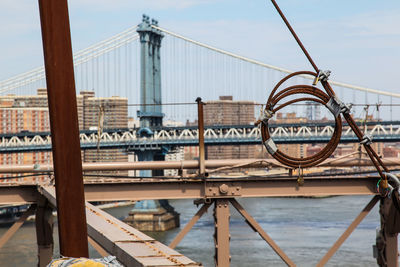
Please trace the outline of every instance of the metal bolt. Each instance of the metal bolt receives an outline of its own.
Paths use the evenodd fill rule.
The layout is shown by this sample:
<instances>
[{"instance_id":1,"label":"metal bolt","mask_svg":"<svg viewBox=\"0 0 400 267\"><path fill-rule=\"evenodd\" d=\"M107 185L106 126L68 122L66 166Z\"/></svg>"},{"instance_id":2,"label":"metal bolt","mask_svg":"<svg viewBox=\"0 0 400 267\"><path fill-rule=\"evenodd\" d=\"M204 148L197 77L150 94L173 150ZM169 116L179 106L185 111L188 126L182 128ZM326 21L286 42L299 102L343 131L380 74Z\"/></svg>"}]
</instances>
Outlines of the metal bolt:
<instances>
[{"instance_id":1,"label":"metal bolt","mask_svg":"<svg viewBox=\"0 0 400 267\"><path fill-rule=\"evenodd\" d=\"M227 194L229 190L229 186L225 184L223 184L219 186L219 190L221 194Z\"/></svg>"}]
</instances>

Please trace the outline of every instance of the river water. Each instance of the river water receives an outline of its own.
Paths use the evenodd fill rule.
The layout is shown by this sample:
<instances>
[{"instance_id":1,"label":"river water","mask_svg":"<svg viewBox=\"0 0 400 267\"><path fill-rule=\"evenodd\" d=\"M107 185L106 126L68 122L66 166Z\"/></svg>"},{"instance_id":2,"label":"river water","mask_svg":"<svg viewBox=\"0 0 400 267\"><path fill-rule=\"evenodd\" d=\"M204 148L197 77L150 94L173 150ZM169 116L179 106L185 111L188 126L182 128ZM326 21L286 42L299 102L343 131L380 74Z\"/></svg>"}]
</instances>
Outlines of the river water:
<instances>
[{"instance_id":1,"label":"river water","mask_svg":"<svg viewBox=\"0 0 400 267\"><path fill-rule=\"evenodd\" d=\"M259 223L263 228L298 266L314 266L363 208L372 197L368 196L342 196L318 199L304 198L269 198L239 199L240 203ZM263 239L247 225L242 217L231 206L231 218L230 222L232 266L286 266ZM379 225L378 203L371 212L330 260L327 266L377 266L375 260L372 256L372 246L375 242L376 229ZM175 249L197 262L201 262L206 266L214 266L214 245L213 240L214 226L212 214L212 206L208 211L197 223ZM0 251L0 266L36 266L36 240L34 224L27 222ZM182 227L188 222L198 209L191 200L175 200L170 202L181 215L181 223ZM162 242L168 244L180 230L175 229L166 232L158 233L146 233ZM121 207L106 210L119 219L124 218L131 207ZM90 247L91 258L100 256ZM8 228L0 228L1 236ZM57 227L54 232L55 241L57 242ZM58 255L58 245L55 250Z\"/></svg>"}]
</instances>

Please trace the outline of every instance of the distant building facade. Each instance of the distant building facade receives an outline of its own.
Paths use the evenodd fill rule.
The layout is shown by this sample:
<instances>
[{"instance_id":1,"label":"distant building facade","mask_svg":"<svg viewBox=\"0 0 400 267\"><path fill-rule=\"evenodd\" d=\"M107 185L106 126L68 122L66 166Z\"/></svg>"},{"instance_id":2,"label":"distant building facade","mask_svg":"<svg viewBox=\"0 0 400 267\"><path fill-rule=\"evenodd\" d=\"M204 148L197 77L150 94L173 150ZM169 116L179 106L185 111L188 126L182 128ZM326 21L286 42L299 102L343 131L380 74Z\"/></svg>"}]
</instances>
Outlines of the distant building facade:
<instances>
[{"instance_id":1,"label":"distant building facade","mask_svg":"<svg viewBox=\"0 0 400 267\"><path fill-rule=\"evenodd\" d=\"M49 114L47 100L47 89L38 89L37 95L12 95L0 96L0 133L18 133L23 131L36 132L45 132L50 130ZM119 97L100 98L95 96L94 91L82 91L77 97L77 103L79 126L80 130L116 128L128 128L128 122L127 99ZM51 152L26 152L24 153L0 154L0 165L35 164L48 164L52 162ZM128 157L126 153L116 149L98 150L82 151L82 158L84 162L105 161L127 161Z\"/></svg>"},{"instance_id":2,"label":"distant building facade","mask_svg":"<svg viewBox=\"0 0 400 267\"><path fill-rule=\"evenodd\" d=\"M38 107L22 107L16 108L10 107L3 102L0 103L0 133L16 133L24 131L39 132L48 131L49 127L49 114L47 109ZM41 152L39 153L18 153L0 154L0 165L19 165L37 163L46 163L51 162L51 152Z\"/></svg>"},{"instance_id":3,"label":"distant building facade","mask_svg":"<svg viewBox=\"0 0 400 267\"><path fill-rule=\"evenodd\" d=\"M105 129L122 128L128 128L128 113L127 106L128 108L127 98L124 98L116 96L104 98L95 96L93 91L81 91L80 95L77 96L78 107L78 114L81 130L96 129L100 132ZM85 150L82 155L84 162L94 162L98 161L105 162L124 162L128 161L128 155L124 152L118 149L103 149L99 150Z\"/></svg>"},{"instance_id":4,"label":"distant building facade","mask_svg":"<svg viewBox=\"0 0 400 267\"><path fill-rule=\"evenodd\" d=\"M292 156L292 157L301 158L307 157L307 148L311 145L307 144L280 144L279 146L279 150L283 152L285 154ZM308 119L303 117L297 117L296 113L294 112L284 114L282 113L276 113L275 123L281 124L288 123L294 123L299 124L304 123L308 121Z\"/></svg>"},{"instance_id":5,"label":"distant building facade","mask_svg":"<svg viewBox=\"0 0 400 267\"><path fill-rule=\"evenodd\" d=\"M204 106L204 126L229 125L250 125L255 123L255 102L249 101L234 101L232 96L220 96L218 100L206 102ZM255 158L260 154L261 146L253 145L227 145L223 146L206 146L206 159L238 159Z\"/></svg>"}]
</instances>

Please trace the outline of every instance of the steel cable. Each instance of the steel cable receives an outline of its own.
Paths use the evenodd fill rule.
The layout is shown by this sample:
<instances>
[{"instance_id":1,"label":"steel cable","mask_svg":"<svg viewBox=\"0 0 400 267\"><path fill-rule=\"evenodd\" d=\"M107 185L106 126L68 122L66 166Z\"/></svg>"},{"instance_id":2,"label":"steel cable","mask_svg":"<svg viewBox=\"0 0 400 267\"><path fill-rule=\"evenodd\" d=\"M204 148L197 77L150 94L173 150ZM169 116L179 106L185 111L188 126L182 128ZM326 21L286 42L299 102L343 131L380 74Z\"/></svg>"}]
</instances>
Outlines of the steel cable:
<instances>
[{"instance_id":1,"label":"steel cable","mask_svg":"<svg viewBox=\"0 0 400 267\"><path fill-rule=\"evenodd\" d=\"M278 91L281 85L289 79L299 75L309 74L317 77L317 73L306 71L301 71L299 72L293 73L285 77L275 86L270 95L267 102L264 114L269 114L271 116L281 109L291 104L304 101L313 101L326 106L330 99L330 96L316 87L308 85L293 85ZM302 168L314 166L320 163L330 156L336 148L339 142L342 131L342 123L340 115L336 116L335 117L335 127L333 135L327 145L319 152L312 156L299 158L288 155L277 149L271 153L270 149L266 148L274 158L284 165L296 168ZM267 145L271 137L268 126L268 118L264 118L259 121L259 124L261 121L261 132L263 143ZM286 98L290 96L300 95L307 95L307 97L300 97L283 103L278 105L281 102Z\"/></svg>"}]
</instances>

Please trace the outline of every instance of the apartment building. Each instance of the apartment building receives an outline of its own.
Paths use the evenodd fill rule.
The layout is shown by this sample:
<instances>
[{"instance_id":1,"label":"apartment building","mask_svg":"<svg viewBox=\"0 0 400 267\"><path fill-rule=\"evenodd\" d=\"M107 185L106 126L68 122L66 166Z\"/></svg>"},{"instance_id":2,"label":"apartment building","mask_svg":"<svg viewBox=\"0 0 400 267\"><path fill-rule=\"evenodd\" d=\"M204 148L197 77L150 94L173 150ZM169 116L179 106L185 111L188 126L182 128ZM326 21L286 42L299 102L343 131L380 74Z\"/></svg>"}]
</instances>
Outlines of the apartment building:
<instances>
[{"instance_id":1,"label":"apartment building","mask_svg":"<svg viewBox=\"0 0 400 267\"><path fill-rule=\"evenodd\" d=\"M36 132L43 132L50 131L50 126L47 99L47 89L37 89L37 95L12 95L0 96L0 134L13 133L19 133L23 131ZM115 96L106 98L96 97L94 91L82 91L77 97L77 102L79 126L80 130L116 128L128 128L128 122L127 99ZM27 153L4 154L0 154L0 165L35 164L51 163L52 159L51 152L25 152ZM117 149L98 150L94 150L82 152L82 157L84 162L106 161L127 161L128 157L126 153Z\"/></svg>"}]
</instances>

